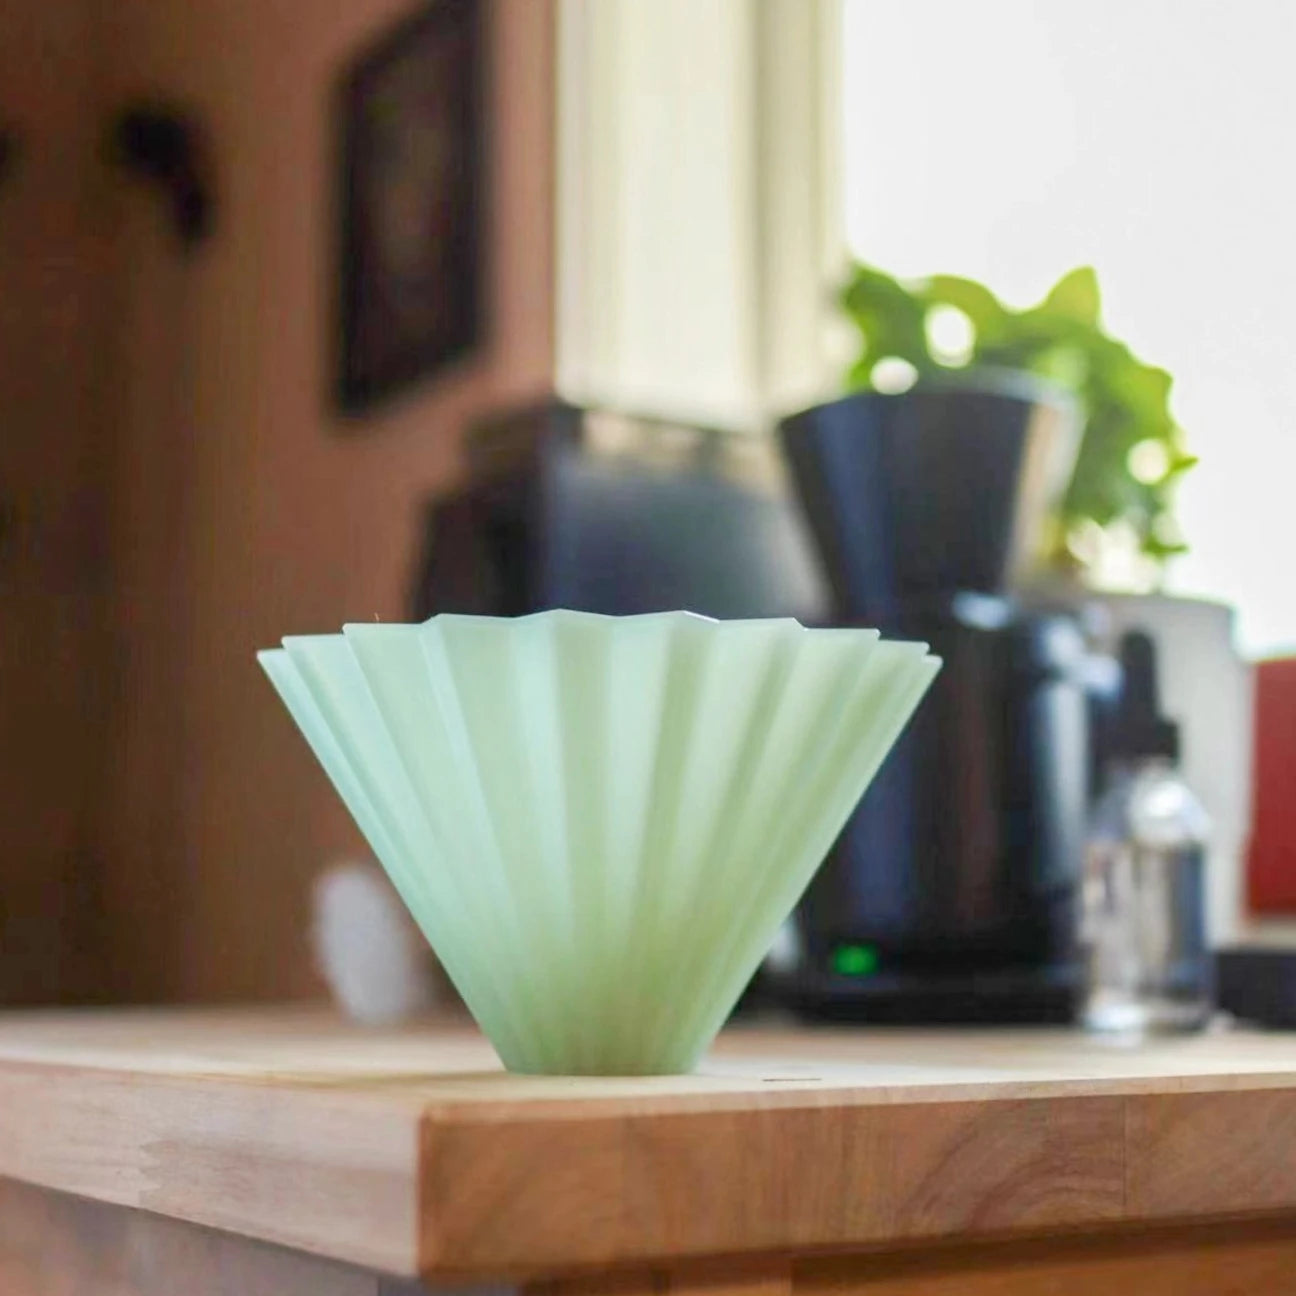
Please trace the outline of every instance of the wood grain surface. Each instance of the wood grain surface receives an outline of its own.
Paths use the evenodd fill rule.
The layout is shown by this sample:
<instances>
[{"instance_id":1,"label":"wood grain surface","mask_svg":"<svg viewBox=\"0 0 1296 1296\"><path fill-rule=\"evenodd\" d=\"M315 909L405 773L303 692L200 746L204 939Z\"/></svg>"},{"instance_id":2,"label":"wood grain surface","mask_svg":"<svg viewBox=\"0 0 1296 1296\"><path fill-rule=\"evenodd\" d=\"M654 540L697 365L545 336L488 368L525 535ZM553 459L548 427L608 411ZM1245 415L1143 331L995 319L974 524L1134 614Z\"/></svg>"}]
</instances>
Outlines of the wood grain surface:
<instances>
[{"instance_id":1,"label":"wood grain surface","mask_svg":"<svg viewBox=\"0 0 1296 1296\"><path fill-rule=\"evenodd\" d=\"M400 1031L364 1032L312 1013L115 1012L0 1017L0 1175L222 1229L391 1273L451 1280L555 1275L594 1268L658 1268L706 1257L763 1257L1035 1233L1296 1212L1296 1039L1236 1033L1117 1049L1067 1034L732 1030L695 1076L642 1079L508 1077L471 1027L444 1023Z\"/></svg>"},{"instance_id":2,"label":"wood grain surface","mask_svg":"<svg viewBox=\"0 0 1296 1296\"><path fill-rule=\"evenodd\" d=\"M6 1296L207 1296L413 1296L410 1288L385 1283L379 1276L344 1265L138 1211L125 1210L0 1180L0 1291Z\"/></svg>"},{"instance_id":3,"label":"wood grain surface","mask_svg":"<svg viewBox=\"0 0 1296 1296\"><path fill-rule=\"evenodd\" d=\"M914 1249L894 1254L804 1261L792 1267L792 1290L799 1296L983 1296L1199 1296L1275 1296L1296 1290L1296 1223L1268 1221L1090 1237L1048 1238L980 1245Z\"/></svg>"},{"instance_id":4,"label":"wood grain surface","mask_svg":"<svg viewBox=\"0 0 1296 1296\"><path fill-rule=\"evenodd\" d=\"M1266 1221L1181 1229L1140 1230L1097 1236L1022 1239L987 1244L910 1247L894 1252L729 1265L723 1263L683 1264L671 1269L595 1275L531 1285L526 1296L1116 1296L1119 1292L1147 1296L1271 1296L1296 1290L1296 1223Z\"/></svg>"}]
</instances>

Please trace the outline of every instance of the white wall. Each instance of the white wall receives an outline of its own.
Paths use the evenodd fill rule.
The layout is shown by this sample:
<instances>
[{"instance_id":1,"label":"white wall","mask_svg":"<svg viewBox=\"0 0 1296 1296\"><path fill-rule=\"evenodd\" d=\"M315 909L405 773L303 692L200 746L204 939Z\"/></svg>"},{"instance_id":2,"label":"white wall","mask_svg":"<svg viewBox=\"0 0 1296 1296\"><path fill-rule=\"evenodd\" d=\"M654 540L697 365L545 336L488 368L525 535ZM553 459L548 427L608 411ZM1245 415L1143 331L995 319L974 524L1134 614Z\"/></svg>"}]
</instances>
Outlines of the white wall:
<instances>
[{"instance_id":1,"label":"white wall","mask_svg":"<svg viewBox=\"0 0 1296 1296\"><path fill-rule=\"evenodd\" d=\"M1063 271L1082 262L1097 266L1112 330L1175 376L1174 407L1202 464L1185 482L1179 512L1192 551L1171 574L1174 588L1236 602L1243 645L1254 653L1296 648L1296 584L1289 573L1296 542L1296 511L1289 498L1296 465L1296 184L1290 136L1296 123L1296 5L1287 0L1088 0L1083 4L1014 0L845 0L843 57L845 192L848 240L857 255L903 276L952 271L982 279L1015 305L1037 300Z\"/></svg>"}]
</instances>

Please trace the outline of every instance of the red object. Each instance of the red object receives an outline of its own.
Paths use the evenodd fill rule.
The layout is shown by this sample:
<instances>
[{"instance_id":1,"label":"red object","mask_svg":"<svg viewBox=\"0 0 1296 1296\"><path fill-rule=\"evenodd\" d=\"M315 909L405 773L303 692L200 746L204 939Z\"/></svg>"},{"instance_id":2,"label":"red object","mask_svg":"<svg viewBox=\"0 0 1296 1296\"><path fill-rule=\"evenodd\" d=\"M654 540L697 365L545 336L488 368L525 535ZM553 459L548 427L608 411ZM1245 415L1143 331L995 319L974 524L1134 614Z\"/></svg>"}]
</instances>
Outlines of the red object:
<instances>
[{"instance_id":1,"label":"red object","mask_svg":"<svg viewBox=\"0 0 1296 1296\"><path fill-rule=\"evenodd\" d=\"M1258 662L1255 677L1255 761L1253 779L1253 823L1248 865L1248 901L1253 913L1296 914L1296 657Z\"/></svg>"}]
</instances>

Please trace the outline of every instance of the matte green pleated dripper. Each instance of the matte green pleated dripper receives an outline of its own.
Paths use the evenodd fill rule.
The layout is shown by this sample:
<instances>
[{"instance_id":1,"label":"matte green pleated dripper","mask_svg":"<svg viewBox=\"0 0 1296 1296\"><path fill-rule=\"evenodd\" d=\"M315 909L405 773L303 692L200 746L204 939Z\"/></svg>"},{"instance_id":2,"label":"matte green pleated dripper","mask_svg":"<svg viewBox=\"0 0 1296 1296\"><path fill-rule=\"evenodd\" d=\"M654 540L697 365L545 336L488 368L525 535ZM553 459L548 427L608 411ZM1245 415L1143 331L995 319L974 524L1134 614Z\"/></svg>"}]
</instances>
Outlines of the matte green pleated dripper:
<instances>
[{"instance_id":1,"label":"matte green pleated dripper","mask_svg":"<svg viewBox=\"0 0 1296 1296\"><path fill-rule=\"evenodd\" d=\"M258 658L475 1017L512 1071L576 1074L670 1073L691 1070L715 1035L940 666L921 644L883 642L869 630L808 630L791 620L716 622L682 613L615 618L560 611L513 619L441 615L421 625L351 625L340 635L290 637Z\"/></svg>"}]
</instances>

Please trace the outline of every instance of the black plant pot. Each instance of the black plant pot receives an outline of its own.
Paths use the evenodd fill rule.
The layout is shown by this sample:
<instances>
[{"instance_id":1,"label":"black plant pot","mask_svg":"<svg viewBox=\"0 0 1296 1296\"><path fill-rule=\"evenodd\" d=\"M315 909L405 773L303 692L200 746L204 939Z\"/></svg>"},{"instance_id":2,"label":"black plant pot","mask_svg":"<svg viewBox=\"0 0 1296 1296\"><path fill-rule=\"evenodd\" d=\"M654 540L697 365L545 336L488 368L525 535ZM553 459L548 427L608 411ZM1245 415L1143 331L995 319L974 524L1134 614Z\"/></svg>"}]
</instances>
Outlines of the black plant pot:
<instances>
[{"instance_id":1,"label":"black plant pot","mask_svg":"<svg viewBox=\"0 0 1296 1296\"><path fill-rule=\"evenodd\" d=\"M1041 383L1015 377L994 387L920 385L901 395L862 393L806 410L783 421L780 430L801 500L833 585L839 617L883 621L904 603L956 590L1002 593L1016 586L1039 552L1044 522L1068 480L1079 440L1074 408L1066 397Z\"/></svg>"}]
</instances>

